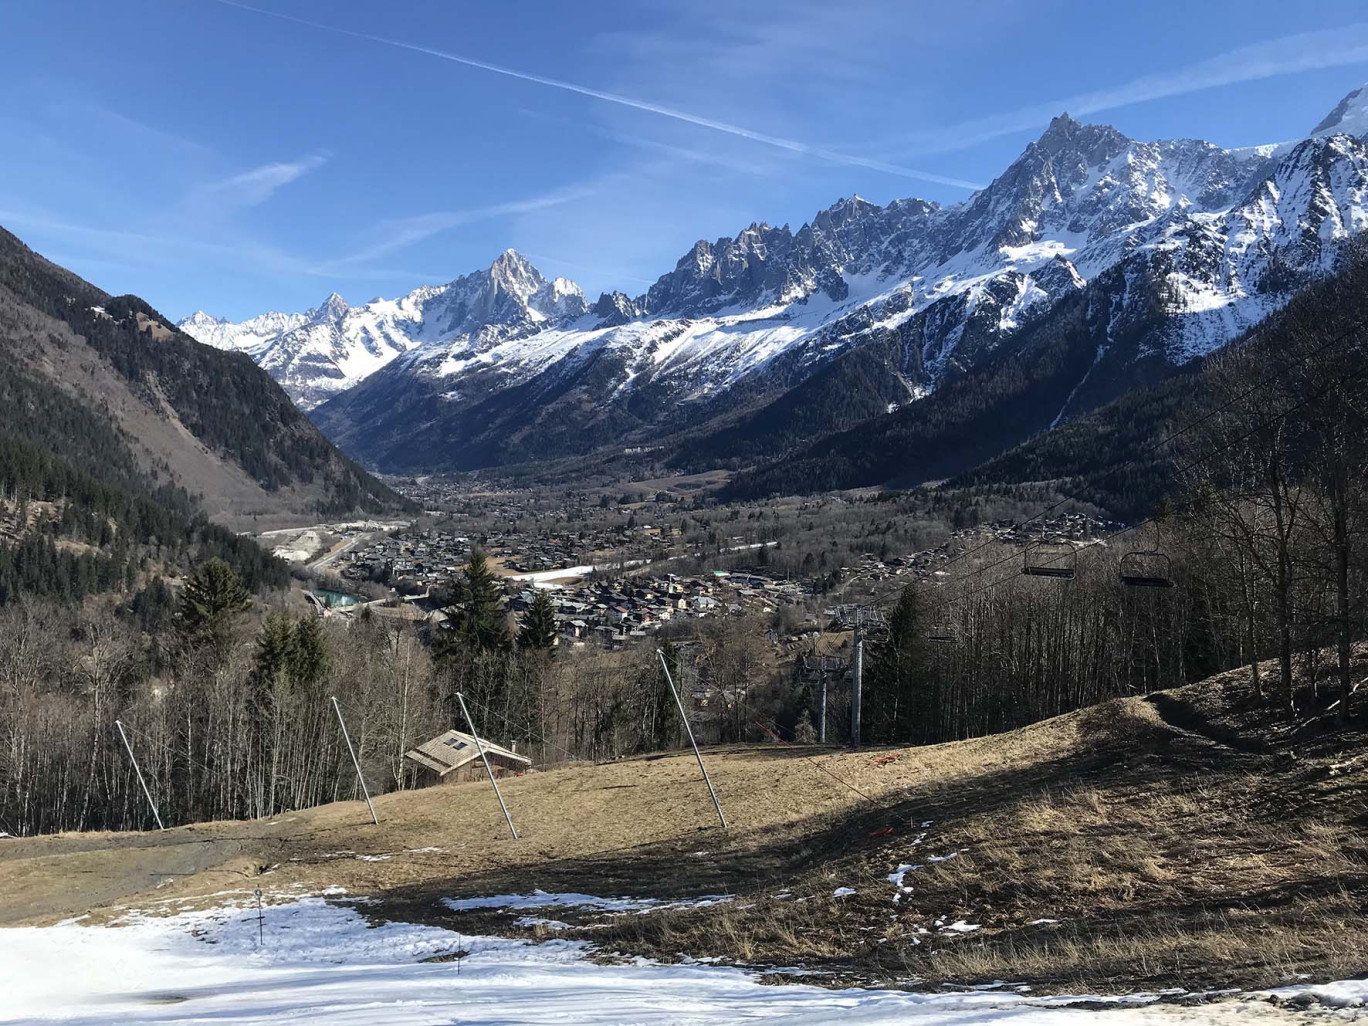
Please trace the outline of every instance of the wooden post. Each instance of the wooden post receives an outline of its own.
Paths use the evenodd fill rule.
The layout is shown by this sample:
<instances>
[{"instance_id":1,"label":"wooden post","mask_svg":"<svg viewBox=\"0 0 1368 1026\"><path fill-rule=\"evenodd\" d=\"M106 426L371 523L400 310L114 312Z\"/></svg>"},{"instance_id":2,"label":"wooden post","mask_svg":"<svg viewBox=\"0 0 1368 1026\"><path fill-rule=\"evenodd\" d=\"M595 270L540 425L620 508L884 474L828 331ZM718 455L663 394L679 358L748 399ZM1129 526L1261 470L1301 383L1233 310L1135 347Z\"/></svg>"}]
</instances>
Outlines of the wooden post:
<instances>
[{"instance_id":1,"label":"wooden post","mask_svg":"<svg viewBox=\"0 0 1368 1026\"><path fill-rule=\"evenodd\" d=\"M470 730L472 736L475 740L477 748L496 795L514 840L519 838L505 803L482 744L464 701L463 695L458 692L456 696Z\"/></svg>"},{"instance_id":2,"label":"wooden post","mask_svg":"<svg viewBox=\"0 0 1368 1026\"><path fill-rule=\"evenodd\" d=\"M330 696L333 704L345 742L352 760L369 810L374 824L378 826L378 821L359 762L358 758L353 747L341 712L339 703L335 696Z\"/></svg>"},{"instance_id":3,"label":"wooden post","mask_svg":"<svg viewBox=\"0 0 1368 1026\"><path fill-rule=\"evenodd\" d=\"M116 719L116 724L142 789L151 808L160 831L166 831L156 805L151 796L132 750L121 721Z\"/></svg>"},{"instance_id":4,"label":"wooden post","mask_svg":"<svg viewBox=\"0 0 1368 1026\"><path fill-rule=\"evenodd\" d=\"M714 789L712 785L690 726L689 720L677 690L670 674L663 650L657 648L657 653L665 673L666 678L682 719L701 772L723 829L727 829L727 824Z\"/></svg>"}]
</instances>

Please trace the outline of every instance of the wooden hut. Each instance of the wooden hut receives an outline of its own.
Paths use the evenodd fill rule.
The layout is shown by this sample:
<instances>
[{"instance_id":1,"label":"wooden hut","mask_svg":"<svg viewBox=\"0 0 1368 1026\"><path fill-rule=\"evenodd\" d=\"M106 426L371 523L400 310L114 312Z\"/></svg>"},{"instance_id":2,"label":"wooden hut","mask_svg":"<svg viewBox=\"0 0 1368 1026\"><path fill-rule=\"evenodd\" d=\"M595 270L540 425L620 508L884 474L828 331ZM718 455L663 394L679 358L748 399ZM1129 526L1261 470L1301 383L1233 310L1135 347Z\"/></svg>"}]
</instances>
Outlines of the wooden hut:
<instances>
[{"instance_id":1,"label":"wooden hut","mask_svg":"<svg viewBox=\"0 0 1368 1026\"><path fill-rule=\"evenodd\" d=\"M420 786L451 781L483 780L486 772L474 736L452 729L404 753L406 762L417 769ZM484 739L479 740L494 776L500 777L523 772L531 765L530 759L498 744Z\"/></svg>"}]
</instances>

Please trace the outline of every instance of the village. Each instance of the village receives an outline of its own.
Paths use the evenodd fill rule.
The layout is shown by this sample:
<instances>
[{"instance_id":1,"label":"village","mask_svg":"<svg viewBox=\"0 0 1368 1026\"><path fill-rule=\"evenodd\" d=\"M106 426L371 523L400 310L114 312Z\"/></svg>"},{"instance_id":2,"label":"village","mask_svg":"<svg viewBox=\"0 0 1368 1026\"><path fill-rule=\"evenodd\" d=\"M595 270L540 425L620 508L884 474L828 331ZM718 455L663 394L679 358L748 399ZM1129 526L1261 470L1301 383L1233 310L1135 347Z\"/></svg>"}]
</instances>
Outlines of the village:
<instances>
[{"instance_id":1,"label":"village","mask_svg":"<svg viewBox=\"0 0 1368 1026\"><path fill-rule=\"evenodd\" d=\"M967 549L991 543L1020 547L1085 545L1115 526L1081 512L1067 512L1023 524L1007 520L946 531L935 543L911 552L864 551L840 553L840 563L794 554L789 523L772 511L716 506L697 508L664 499L597 501L584 493L563 493L553 498L516 495L465 497L408 524L346 524L327 553L308 565L325 575L320 607L331 614L352 615L364 604L381 614L440 626L466 562L476 548L485 553L503 589L505 609L518 618L532 607L537 591L547 592L555 608L559 646L615 649L645 643L656 636L687 637L691 621L733 617L763 621L773 640L792 641L841 621L841 608L884 600L913 580L937 582L948 576L940 568ZM790 512L793 525L812 512L806 503Z\"/></svg>"}]
</instances>

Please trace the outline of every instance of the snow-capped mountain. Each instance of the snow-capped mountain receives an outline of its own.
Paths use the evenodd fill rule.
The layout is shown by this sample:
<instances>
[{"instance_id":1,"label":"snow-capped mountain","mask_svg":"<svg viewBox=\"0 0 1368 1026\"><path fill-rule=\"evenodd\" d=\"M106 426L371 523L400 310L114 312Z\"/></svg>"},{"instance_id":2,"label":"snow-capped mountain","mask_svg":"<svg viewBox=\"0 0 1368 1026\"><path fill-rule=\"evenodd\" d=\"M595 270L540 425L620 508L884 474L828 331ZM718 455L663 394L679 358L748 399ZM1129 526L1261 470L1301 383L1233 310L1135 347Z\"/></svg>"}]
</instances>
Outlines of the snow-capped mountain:
<instances>
[{"instance_id":1,"label":"snow-capped mountain","mask_svg":"<svg viewBox=\"0 0 1368 1026\"><path fill-rule=\"evenodd\" d=\"M270 312L236 323L198 311L179 322L178 326L196 340L219 349L234 351L252 351L262 344L306 322L309 314Z\"/></svg>"},{"instance_id":2,"label":"snow-capped mountain","mask_svg":"<svg viewBox=\"0 0 1368 1026\"><path fill-rule=\"evenodd\" d=\"M458 278L446 285L420 288L396 300L377 299L353 308L336 292L306 314L267 314L235 325L198 312L178 325L200 341L223 348L244 350L273 376L301 407L309 409L369 376L401 354L425 342L440 340L451 346L465 345L472 352L483 352L506 339L584 314L585 298L576 284L560 277L548 281L521 255L509 249L485 269Z\"/></svg>"},{"instance_id":3,"label":"snow-capped mountain","mask_svg":"<svg viewBox=\"0 0 1368 1026\"><path fill-rule=\"evenodd\" d=\"M734 237L699 242L643 295L606 294L590 307L571 282L548 282L519 256L507 252L487 271L345 313L316 365L292 344L277 366L268 351L314 329L299 325L252 353L304 403L341 391L314 413L321 426L354 454L385 469L463 468L589 451L605 443L641 444L776 417L786 395L817 375L851 375L820 415L802 409L803 431L821 434L869 413L852 388L878 394L878 409L907 405L1040 335L1040 326L1067 308L1080 322L1091 356L1047 426L1219 347L1285 303L1294 290L1334 267L1345 241L1368 225L1367 86L1348 95L1303 141L1230 151L1200 140L1135 141L1109 126L1087 125L1061 114L992 184L952 207L906 198L881 207L854 196L825 209L797 230L754 223Z\"/></svg>"}]
</instances>

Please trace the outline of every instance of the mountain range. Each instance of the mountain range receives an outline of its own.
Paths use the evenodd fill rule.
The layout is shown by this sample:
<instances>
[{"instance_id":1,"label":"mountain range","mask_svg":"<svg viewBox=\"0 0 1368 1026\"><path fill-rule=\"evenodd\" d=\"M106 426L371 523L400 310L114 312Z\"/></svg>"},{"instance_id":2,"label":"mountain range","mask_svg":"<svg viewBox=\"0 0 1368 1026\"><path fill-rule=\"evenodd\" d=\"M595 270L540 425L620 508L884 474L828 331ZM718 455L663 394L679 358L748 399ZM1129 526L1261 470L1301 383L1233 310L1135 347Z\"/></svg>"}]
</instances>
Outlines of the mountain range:
<instances>
[{"instance_id":1,"label":"mountain range","mask_svg":"<svg viewBox=\"0 0 1368 1026\"><path fill-rule=\"evenodd\" d=\"M832 205L797 230L758 223L713 242L701 240L641 296L607 293L591 304L572 281L546 278L511 249L486 269L394 299L350 307L336 295L306 314L268 314L234 325L198 312L180 328L210 345L246 351L346 450L379 470L402 472L467 469L585 454L606 447L658 447L676 467L731 464L762 488L767 468L807 467L814 487L913 482L953 474L1135 388L1161 379L1236 338L1339 264L1347 242L1368 224L1368 98L1367 87L1352 92L1300 141L1230 151L1200 140L1136 141L1111 128L1060 116L990 185L951 207L909 198L879 206L855 196ZM877 437L916 437L922 444L873 465L850 452ZM770 471L772 488L790 487L791 475Z\"/></svg>"}]
</instances>

